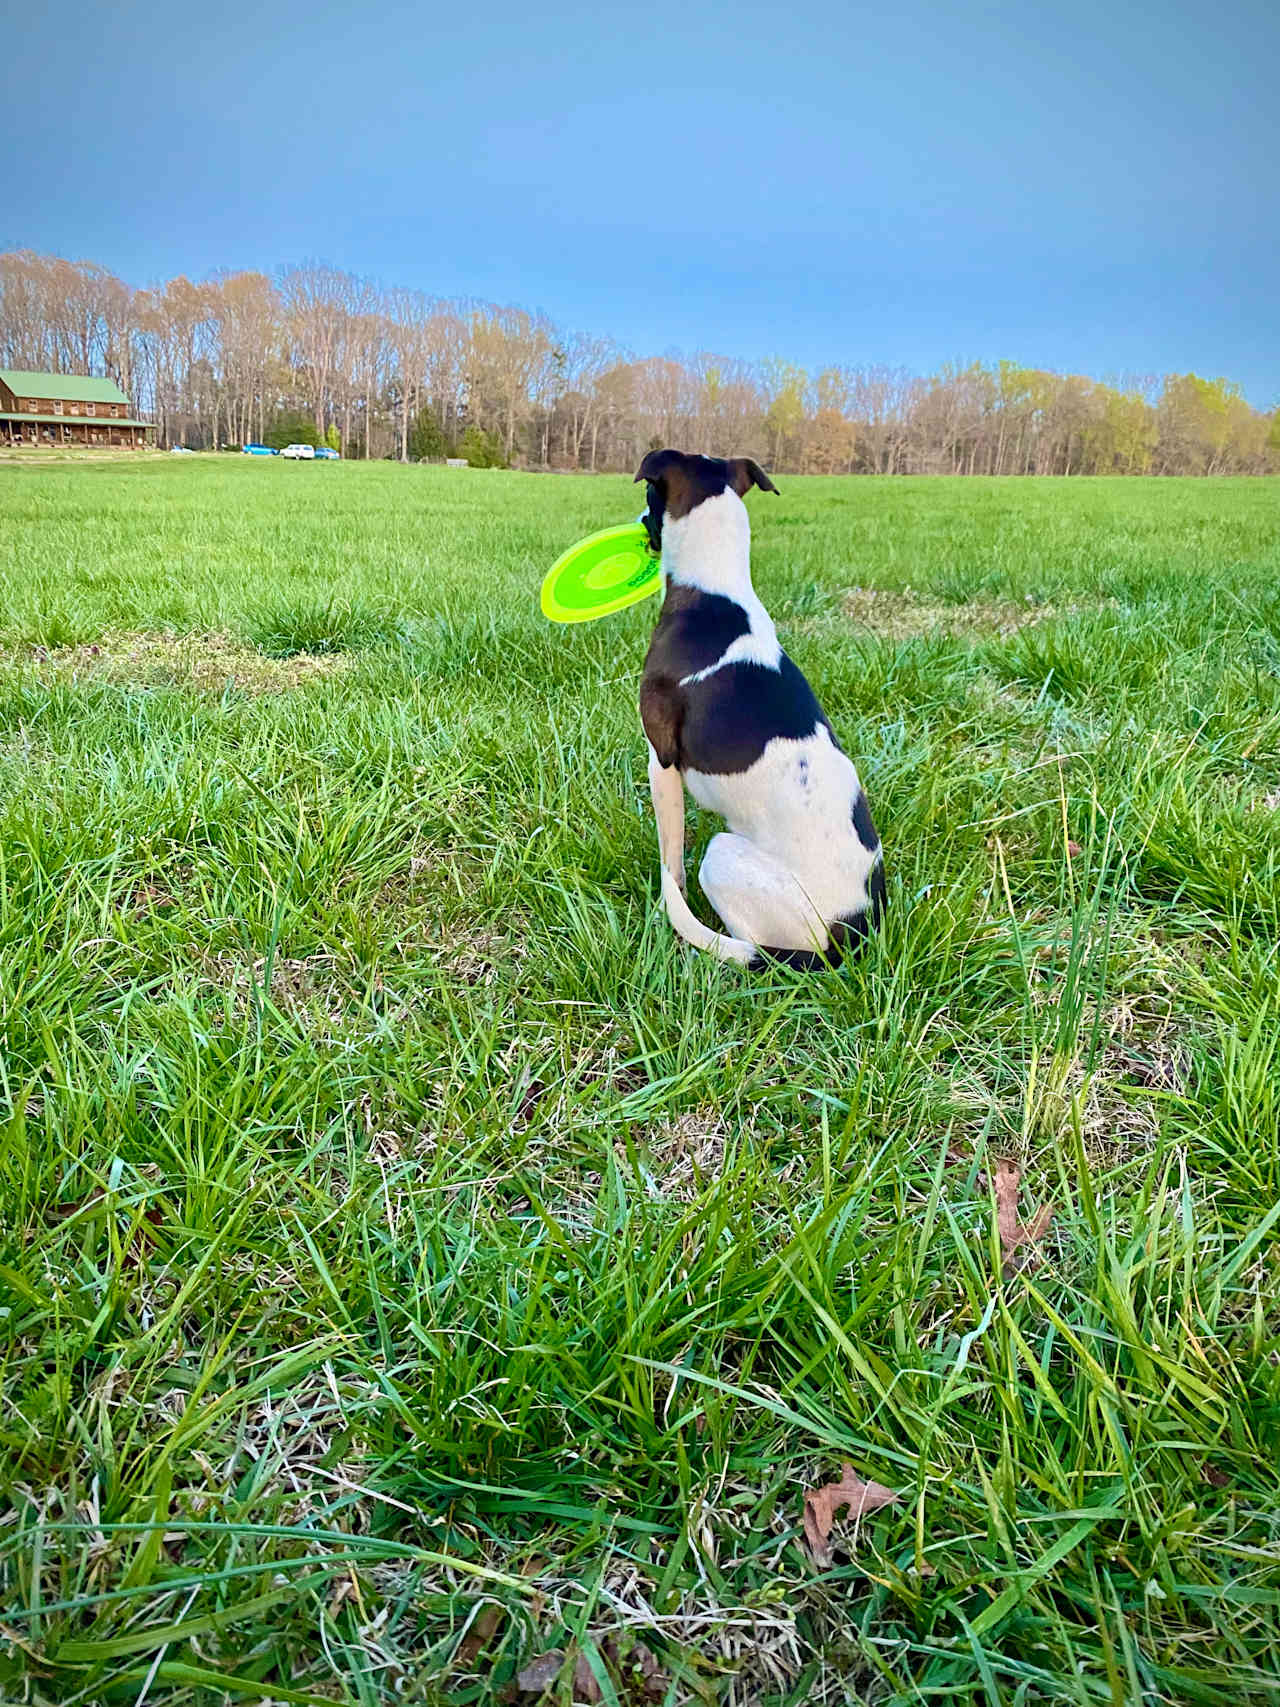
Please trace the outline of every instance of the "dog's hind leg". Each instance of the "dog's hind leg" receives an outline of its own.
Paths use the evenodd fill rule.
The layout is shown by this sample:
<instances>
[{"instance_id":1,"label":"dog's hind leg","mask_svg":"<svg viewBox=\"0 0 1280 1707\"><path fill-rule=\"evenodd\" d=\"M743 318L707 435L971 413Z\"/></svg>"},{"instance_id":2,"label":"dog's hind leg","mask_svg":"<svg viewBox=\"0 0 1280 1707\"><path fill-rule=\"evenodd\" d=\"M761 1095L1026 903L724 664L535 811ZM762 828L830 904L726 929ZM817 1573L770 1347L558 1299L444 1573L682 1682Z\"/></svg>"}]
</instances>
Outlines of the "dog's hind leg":
<instances>
[{"instance_id":1,"label":"dog's hind leg","mask_svg":"<svg viewBox=\"0 0 1280 1707\"><path fill-rule=\"evenodd\" d=\"M741 836L726 832L715 835L708 847L699 872L700 885L733 937L750 941L768 950L803 951L820 955L828 943L827 926L795 877L785 867Z\"/></svg>"}]
</instances>

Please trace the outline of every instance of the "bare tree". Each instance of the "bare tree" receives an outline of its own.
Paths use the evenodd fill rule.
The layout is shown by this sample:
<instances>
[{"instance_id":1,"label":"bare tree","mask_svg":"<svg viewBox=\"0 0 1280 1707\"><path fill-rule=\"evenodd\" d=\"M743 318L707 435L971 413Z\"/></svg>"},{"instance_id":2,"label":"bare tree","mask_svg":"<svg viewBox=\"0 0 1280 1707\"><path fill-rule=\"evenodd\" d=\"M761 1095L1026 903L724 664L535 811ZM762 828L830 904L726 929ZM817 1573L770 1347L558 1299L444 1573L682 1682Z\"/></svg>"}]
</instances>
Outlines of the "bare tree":
<instances>
[{"instance_id":1,"label":"bare tree","mask_svg":"<svg viewBox=\"0 0 1280 1707\"><path fill-rule=\"evenodd\" d=\"M800 456L800 442L806 417L811 413L808 407L809 376L804 369L777 358L772 358L764 364L762 372L763 385L768 399L765 421L769 444L769 459L774 467L780 468L789 460Z\"/></svg>"},{"instance_id":2,"label":"bare tree","mask_svg":"<svg viewBox=\"0 0 1280 1707\"><path fill-rule=\"evenodd\" d=\"M53 365L47 341L49 325L45 279L47 268L43 258L26 251L13 251L0 256L0 357L6 367L37 371Z\"/></svg>"},{"instance_id":3,"label":"bare tree","mask_svg":"<svg viewBox=\"0 0 1280 1707\"><path fill-rule=\"evenodd\" d=\"M317 433L324 434L331 411L331 387L337 358L342 318L354 283L349 275L317 262L284 269L279 278L284 328L294 354L294 364L312 412Z\"/></svg>"},{"instance_id":4,"label":"bare tree","mask_svg":"<svg viewBox=\"0 0 1280 1707\"><path fill-rule=\"evenodd\" d=\"M555 401L553 426L560 436L559 465L566 468L581 468L586 436L592 427L597 406L596 387L599 378L616 359L616 350L605 340L573 334L564 340L560 372L561 389Z\"/></svg>"},{"instance_id":5,"label":"bare tree","mask_svg":"<svg viewBox=\"0 0 1280 1707\"><path fill-rule=\"evenodd\" d=\"M317 264L287 268L273 282L260 273L223 273L198 283L181 276L140 291L92 263L14 250L0 256L0 362L12 367L111 375L140 410L154 410L160 443L212 444L264 435L271 414L302 401L319 431L338 423L348 453L408 455L412 422L429 408L447 444L471 423L497 433L506 457L569 468L633 469L650 444L768 457L776 468L849 473L1256 473L1280 471L1280 425L1252 407L1228 381L1189 374L1092 380L1013 363L951 365L926 378L888 366L825 367L813 378L781 358L755 366L708 353L635 359L603 340L567 332L519 308L436 300L419 291L384 291L355 275Z\"/></svg>"},{"instance_id":6,"label":"bare tree","mask_svg":"<svg viewBox=\"0 0 1280 1707\"><path fill-rule=\"evenodd\" d=\"M506 461L512 461L518 428L538 388L545 383L545 371L555 347L554 330L544 318L519 309L493 307L476 311L472 316L467 366L469 411L481 426L492 425L500 432Z\"/></svg>"},{"instance_id":7,"label":"bare tree","mask_svg":"<svg viewBox=\"0 0 1280 1707\"><path fill-rule=\"evenodd\" d=\"M387 318L375 306L353 318L349 335L350 360L352 372L353 408L362 419L363 430L361 438L365 460L371 458L375 427L385 383L388 347Z\"/></svg>"},{"instance_id":8,"label":"bare tree","mask_svg":"<svg viewBox=\"0 0 1280 1707\"><path fill-rule=\"evenodd\" d=\"M261 273L249 272L221 276L209 282L208 289L217 345L217 363L230 437L240 444L264 435L272 361L278 358L281 333L279 300L269 279Z\"/></svg>"},{"instance_id":9,"label":"bare tree","mask_svg":"<svg viewBox=\"0 0 1280 1707\"><path fill-rule=\"evenodd\" d=\"M469 340L466 306L441 302L434 305L425 327L425 364L423 378L424 391L447 444L459 438L466 399L467 352Z\"/></svg>"},{"instance_id":10,"label":"bare tree","mask_svg":"<svg viewBox=\"0 0 1280 1707\"><path fill-rule=\"evenodd\" d=\"M433 304L420 292L397 290L390 293L385 302L386 334L398 395L399 441L399 461L408 461L409 426L418 409L429 355L429 328Z\"/></svg>"}]
</instances>

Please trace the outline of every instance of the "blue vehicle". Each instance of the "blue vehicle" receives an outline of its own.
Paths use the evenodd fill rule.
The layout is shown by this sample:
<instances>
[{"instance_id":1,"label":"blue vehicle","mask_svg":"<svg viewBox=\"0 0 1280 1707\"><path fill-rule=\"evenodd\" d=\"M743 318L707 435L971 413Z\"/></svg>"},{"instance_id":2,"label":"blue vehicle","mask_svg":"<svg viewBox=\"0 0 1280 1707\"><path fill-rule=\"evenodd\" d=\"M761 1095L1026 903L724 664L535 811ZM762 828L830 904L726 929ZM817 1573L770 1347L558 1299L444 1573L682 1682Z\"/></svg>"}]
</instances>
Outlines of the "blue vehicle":
<instances>
[{"instance_id":1,"label":"blue vehicle","mask_svg":"<svg viewBox=\"0 0 1280 1707\"><path fill-rule=\"evenodd\" d=\"M340 452L328 446L321 446L316 448L315 453L315 458L322 460L340 460Z\"/></svg>"},{"instance_id":2,"label":"blue vehicle","mask_svg":"<svg viewBox=\"0 0 1280 1707\"><path fill-rule=\"evenodd\" d=\"M242 454L251 455L273 456L278 454L273 448L257 443L247 443L242 446Z\"/></svg>"}]
</instances>

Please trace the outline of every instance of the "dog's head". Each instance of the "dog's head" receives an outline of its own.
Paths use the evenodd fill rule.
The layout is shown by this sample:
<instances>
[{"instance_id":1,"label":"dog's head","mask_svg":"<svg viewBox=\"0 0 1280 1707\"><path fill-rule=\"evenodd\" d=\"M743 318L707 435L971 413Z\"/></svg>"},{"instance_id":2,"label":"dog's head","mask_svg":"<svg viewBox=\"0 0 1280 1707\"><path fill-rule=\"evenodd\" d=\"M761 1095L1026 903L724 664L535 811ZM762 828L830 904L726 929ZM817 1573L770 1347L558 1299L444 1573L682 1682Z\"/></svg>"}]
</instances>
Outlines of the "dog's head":
<instances>
[{"instance_id":1,"label":"dog's head","mask_svg":"<svg viewBox=\"0 0 1280 1707\"><path fill-rule=\"evenodd\" d=\"M752 486L777 494L777 488L754 460L748 457L716 458L669 449L652 450L644 457L634 481L646 483L647 503L642 520L648 532L651 549L660 552L663 520L667 515L674 521L688 515L698 505L729 490L742 499Z\"/></svg>"}]
</instances>

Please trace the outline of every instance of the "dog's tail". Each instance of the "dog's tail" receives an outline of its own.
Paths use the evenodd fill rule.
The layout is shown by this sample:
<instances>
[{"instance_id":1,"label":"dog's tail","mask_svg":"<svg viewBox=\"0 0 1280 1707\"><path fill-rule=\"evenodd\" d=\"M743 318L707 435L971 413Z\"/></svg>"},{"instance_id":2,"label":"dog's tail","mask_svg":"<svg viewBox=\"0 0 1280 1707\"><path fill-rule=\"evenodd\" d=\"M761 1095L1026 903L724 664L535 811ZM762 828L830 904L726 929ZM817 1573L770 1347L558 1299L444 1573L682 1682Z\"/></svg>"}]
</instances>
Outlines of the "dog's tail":
<instances>
[{"instance_id":1,"label":"dog's tail","mask_svg":"<svg viewBox=\"0 0 1280 1707\"><path fill-rule=\"evenodd\" d=\"M749 966L757 956L756 944L710 929L697 919L670 871L664 865L661 870L662 890L669 921L679 936L697 948L711 953L721 960Z\"/></svg>"}]
</instances>

